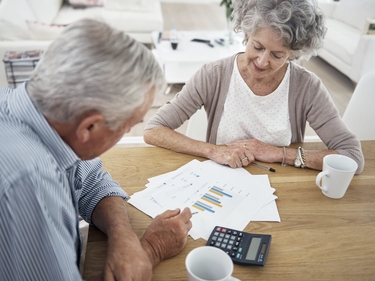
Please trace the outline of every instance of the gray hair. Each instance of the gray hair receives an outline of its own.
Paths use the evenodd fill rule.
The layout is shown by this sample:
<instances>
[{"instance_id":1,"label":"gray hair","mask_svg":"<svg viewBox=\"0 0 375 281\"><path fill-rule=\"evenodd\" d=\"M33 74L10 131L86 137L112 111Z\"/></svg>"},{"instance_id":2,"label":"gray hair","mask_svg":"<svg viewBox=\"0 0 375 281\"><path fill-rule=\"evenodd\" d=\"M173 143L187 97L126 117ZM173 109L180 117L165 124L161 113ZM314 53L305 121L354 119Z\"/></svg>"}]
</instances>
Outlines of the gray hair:
<instances>
[{"instance_id":1,"label":"gray hair","mask_svg":"<svg viewBox=\"0 0 375 281\"><path fill-rule=\"evenodd\" d=\"M234 31L242 31L249 36L253 36L260 28L269 27L276 31L285 42L285 46L291 50L291 56L290 60L301 58L309 59L311 56L316 55L318 50L322 47L326 31L324 14L318 6L316 0L234 0L233 5Z\"/></svg>"},{"instance_id":2,"label":"gray hair","mask_svg":"<svg viewBox=\"0 0 375 281\"><path fill-rule=\"evenodd\" d=\"M122 32L114 29L100 21L86 19L70 24L50 46L43 55L26 86L31 99L37 107L45 116L57 122L66 123L72 122L89 112L99 112L104 116L107 128L115 131L119 125L133 114L135 109L143 103L147 95L164 91L166 85L162 70L152 54L145 46Z\"/></svg>"}]
</instances>

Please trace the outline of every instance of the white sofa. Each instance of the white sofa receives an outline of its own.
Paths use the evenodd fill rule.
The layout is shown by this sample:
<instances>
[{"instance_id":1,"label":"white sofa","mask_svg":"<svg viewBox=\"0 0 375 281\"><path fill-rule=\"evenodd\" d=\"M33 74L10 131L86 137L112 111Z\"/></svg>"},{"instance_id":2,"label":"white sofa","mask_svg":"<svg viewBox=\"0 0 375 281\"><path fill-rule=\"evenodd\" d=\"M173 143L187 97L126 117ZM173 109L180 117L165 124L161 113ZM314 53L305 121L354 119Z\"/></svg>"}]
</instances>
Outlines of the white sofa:
<instances>
[{"instance_id":1,"label":"white sofa","mask_svg":"<svg viewBox=\"0 0 375 281\"><path fill-rule=\"evenodd\" d=\"M113 27L125 32L140 42L145 43L152 43L151 31L163 31L163 17L159 0L99 0L104 2L103 6L80 8L74 8L60 0L1 0L0 5L0 86L8 86L3 59L5 51L23 51L39 49L45 50L52 41L63 30L64 26L74 21L84 18L95 18L103 20Z\"/></svg>"},{"instance_id":2,"label":"white sofa","mask_svg":"<svg viewBox=\"0 0 375 281\"><path fill-rule=\"evenodd\" d=\"M326 26L328 27L323 49L319 52L318 56L322 58L340 71L357 84L359 80L366 73L375 71L375 34L371 35L366 34L367 18L375 19L375 0L341 0L337 2L330 0L320 0L319 5L325 13L327 18Z\"/></svg>"}]
</instances>

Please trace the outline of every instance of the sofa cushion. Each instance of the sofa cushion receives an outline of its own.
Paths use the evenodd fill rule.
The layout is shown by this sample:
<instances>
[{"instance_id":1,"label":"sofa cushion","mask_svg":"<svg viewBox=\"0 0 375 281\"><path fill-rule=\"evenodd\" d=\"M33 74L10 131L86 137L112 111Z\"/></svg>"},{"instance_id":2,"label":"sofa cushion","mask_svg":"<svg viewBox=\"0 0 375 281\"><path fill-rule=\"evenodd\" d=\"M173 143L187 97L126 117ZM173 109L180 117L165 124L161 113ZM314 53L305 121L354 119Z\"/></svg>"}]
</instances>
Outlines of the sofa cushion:
<instances>
[{"instance_id":1,"label":"sofa cushion","mask_svg":"<svg viewBox=\"0 0 375 281\"><path fill-rule=\"evenodd\" d=\"M63 5L53 23L56 24L67 24L85 18L92 18L102 20L115 28L125 32L150 32L163 29L163 21L160 4L158 1L154 1L152 12L141 12L137 13L133 11L115 11L106 9L99 7L90 7L83 9L75 9L67 5Z\"/></svg>"},{"instance_id":2,"label":"sofa cushion","mask_svg":"<svg viewBox=\"0 0 375 281\"><path fill-rule=\"evenodd\" d=\"M127 1L121 0L105 0L104 4L104 8L111 10L124 11L140 11L138 12L146 11L150 11L154 8L153 7L154 0L125 0Z\"/></svg>"},{"instance_id":3,"label":"sofa cushion","mask_svg":"<svg viewBox=\"0 0 375 281\"><path fill-rule=\"evenodd\" d=\"M103 1L105 0L67 0L67 3L75 8L93 7L98 6L103 6Z\"/></svg>"},{"instance_id":4,"label":"sofa cushion","mask_svg":"<svg viewBox=\"0 0 375 281\"><path fill-rule=\"evenodd\" d=\"M355 28L340 21L335 20L331 19L327 19L326 22L327 29L327 33L325 37L324 45L324 49L328 51L333 54L348 65L352 65L352 60L356 51L357 46L361 36L361 31Z\"/></svg>"},{"instance_id":5,"label":"sofa cushion","mask_svg":"<svg viewBox=\"0 0 375 281\"><path fill-rule=\"evenodd\" d=\"M334 11L333 10L332 18L339 20L352 26L362 31L364 29L367 18L375 18L375 0L340 0L337 5Z\"/></svg>"},{"instance_id":6,"label":"sofa cushion","mask_svg":"<svg viewBox=\"0 0 375 281\"><path fill-rule=\"evenodd\" d=\"M101 7L89 7L82 9L76 9L69 5L63 5L60 10L53 22L53 24L66 25L81 19L88 18L94 18L99 19L101 15L100 10L104 9Z\"/></svg>"},{"instance_id":7,"label":"sofa cushion","mask_svg":"<svg viewBox=\"0 0 375 281\"><path fill-rule=\"evenodd\" d=\"M31 9L32 9L37 20L44 23L50 24L56 16L58 13L62 4L63 0L27 0Z\"/></svg>"},{"instance_id":8,"label":"sofa cushion","mask_svg":"<svg viewBox=\"0 0 375 281\"><path fill-rule=\"evenodd\" d=\"M11 40L30 39L30 37L26 20L30 20L32 21L36 20L35 16L27 1L28 0L2 0L0 3L0 39L7 40Z\"/></svg>"},{"instance_id":9,"label":"sofa cushion","mask_svg":"<svg viewBox=\"0 0 375 281\"><path fill-rule=\"evenodd\" d=\"M101 9L101 14L105 21L113 27L126 32L146 32L159 31L163 30L163 20L160 3L157 1L153 1L152 8L148 11L139 12L129 11L117 11L105 9Z\"/></svg>"}]
</instances>

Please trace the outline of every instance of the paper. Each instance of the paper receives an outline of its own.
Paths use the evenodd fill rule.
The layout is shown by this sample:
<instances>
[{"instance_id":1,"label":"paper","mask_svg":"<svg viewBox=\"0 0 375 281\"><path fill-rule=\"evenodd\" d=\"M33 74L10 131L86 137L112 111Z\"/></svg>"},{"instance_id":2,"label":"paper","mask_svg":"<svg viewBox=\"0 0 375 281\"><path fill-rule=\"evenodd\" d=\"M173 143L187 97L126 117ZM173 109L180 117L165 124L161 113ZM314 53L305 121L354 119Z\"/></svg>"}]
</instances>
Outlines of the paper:
<instances>
[{"instance_id":1,"label":"paper","mask_svg":"<svg viewBox=\"0 0 375 281\"><path fill-rule=\"evenodd\" d=\"M267 175L252 175L242 168L233 169L208 160L203 162L194 160L174 171L150 179L146 189L131 196L128 202L149 216L154 217L168 209L183 208L188 207L195 213L191 219L193 226L189 234L195 239L202 238L207 240L214 226L219 225L235 229L243 230L251 220L281 221L274 201L277 197L273 195L275 189L271 187Z\"/></svg>"}]
</instances>

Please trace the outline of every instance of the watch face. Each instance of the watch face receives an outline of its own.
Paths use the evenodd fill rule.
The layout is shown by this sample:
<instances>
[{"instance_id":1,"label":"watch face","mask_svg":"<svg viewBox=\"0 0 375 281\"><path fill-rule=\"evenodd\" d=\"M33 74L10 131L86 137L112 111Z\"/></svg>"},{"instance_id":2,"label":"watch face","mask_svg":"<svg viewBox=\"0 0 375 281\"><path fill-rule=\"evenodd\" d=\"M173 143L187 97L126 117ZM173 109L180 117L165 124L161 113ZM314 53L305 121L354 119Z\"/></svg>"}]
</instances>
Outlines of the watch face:
<instances>
[{"instance_id":1,"label":"watch face","mask_svg":"<svg viewBox=\"0 0 375 281\"><path fill-rule=\"evenodd\" d=\"M295 167L300 167L302 163L301 163L300 159L295 159L294 163Z\"/></svg>"}]
</instances>

